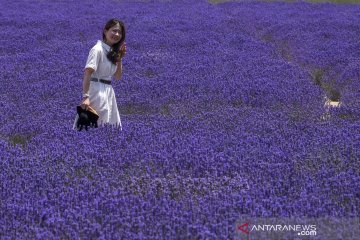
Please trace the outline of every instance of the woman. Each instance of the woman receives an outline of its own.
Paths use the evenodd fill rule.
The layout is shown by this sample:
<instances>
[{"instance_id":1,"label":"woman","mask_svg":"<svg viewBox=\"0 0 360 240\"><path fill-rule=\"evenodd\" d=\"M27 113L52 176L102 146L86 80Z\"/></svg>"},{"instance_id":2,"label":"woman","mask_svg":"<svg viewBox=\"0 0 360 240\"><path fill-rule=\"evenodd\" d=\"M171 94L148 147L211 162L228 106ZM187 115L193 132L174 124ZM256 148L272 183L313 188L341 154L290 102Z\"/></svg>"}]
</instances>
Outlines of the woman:
<instances>
[{"instance_id":1,"label":"woman","mask_svg":"<svg viewBox=\"0 0 360 240\"><path fill-rule=\"evenodd\" d=\"M115 19L111 19L106 24L103 30L103 34L102 41L98 40L95 46L90 51L87 59L83 81L83 98L80 104L82 108L92 107L99 114L98 125L102 125L106 123L122 128L114 91L112 85L112 79L120 80L122 75L122 59L126 52L125 35L125 28L123 22ZM78 116L77 114L73 128L76 129L77 125Z\"/></svg>"}]
</instances>

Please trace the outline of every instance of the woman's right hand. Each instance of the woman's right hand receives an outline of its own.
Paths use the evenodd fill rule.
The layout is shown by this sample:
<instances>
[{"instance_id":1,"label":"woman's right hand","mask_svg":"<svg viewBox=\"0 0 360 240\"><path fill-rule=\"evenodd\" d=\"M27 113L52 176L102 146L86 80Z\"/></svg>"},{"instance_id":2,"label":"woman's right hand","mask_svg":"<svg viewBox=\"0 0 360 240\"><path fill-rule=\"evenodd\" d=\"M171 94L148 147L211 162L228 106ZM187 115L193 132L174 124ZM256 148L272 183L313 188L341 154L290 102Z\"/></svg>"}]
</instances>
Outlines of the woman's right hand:
<instances>
[{"instance_id":1,"label":"woman's right hand","mask_svg":"<svg viewBox=\"0 0 360 240\"><path fill-rule=\"evenodd\" d=\"M83 109L87 109L89 107L90 103L89 97L87 97L83 99L81 103L82 104L80 104Z\"/></svg>"},{"instance_id":2,"label":"woman's right hand","mask_svg":"<svg viewBox=\"0 0 360 240\"><path fill-rule=\"evenodd\" d=\"M83 83L83 94L83 98L80 104L80 106L84 109L86 109L90 104L89 95L84 93L88 93L89 91L90 86L90 82L91 76L94 71L94 69L90 68L85 68Z\"/></svg>"}]
</instances>

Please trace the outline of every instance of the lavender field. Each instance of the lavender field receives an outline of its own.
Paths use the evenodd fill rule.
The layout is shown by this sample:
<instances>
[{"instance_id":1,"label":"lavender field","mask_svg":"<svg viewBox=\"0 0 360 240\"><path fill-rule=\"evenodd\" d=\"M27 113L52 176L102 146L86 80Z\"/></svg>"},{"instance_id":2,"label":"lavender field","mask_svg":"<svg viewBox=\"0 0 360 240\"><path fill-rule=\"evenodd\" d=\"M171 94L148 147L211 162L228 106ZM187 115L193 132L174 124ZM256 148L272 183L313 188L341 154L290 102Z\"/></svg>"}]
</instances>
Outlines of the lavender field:
<instances>
[{"instance_id":1,"label":"lavender field","mask_svg":"<svg viewBox=\"0 0 360 240\"><path fill-rule=\"evenodd\" d=\"M360 5L299 2L271 2L241 1L220 3L215 1L89 1L32 1L0 0L0 77L1 81L0 96L0 239L236 239L236 222L244 215L255 217L323 217L346 218L360 217ZM81 99L83 70L89 50L101 37L102 29L107 20L114 17L123 20L127 28L127 54L123 60L124 74L122 79L114 83L123 130L107 127L78 132L71 130L77 107ZM324 106L329 100L341 103L339 107ZM335 239L344 239L340 233Z\"/></svg>"}]
</instances>

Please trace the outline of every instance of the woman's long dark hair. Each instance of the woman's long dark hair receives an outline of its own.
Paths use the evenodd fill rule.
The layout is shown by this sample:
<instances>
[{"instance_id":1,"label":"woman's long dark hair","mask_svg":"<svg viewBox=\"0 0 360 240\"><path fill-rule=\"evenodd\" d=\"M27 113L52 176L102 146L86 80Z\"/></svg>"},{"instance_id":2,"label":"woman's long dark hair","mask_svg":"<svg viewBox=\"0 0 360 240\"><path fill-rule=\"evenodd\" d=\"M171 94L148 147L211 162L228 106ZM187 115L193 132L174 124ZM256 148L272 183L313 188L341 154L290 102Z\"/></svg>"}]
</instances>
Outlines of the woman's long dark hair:
<instances>
[{"instance_id":1,"label":"woman's long dark hair","mask_svg":"<svg viewBox=\"0 0 360 240\"><path fill-rule=\"evenodd\" d=\"M120 57L119 54L119 50L121 45L124 43L125 39L125 27L123 22L119 20L115 19L110 19L106 24L104 28L104 30L108 31L109 29L117 24L119 24L119 25L121 29L121 34L122 36L119 42L113 45L107 55L107 58L114 64L116 64L117 59ZM105 42L106 38L104 31L103 32L103 39Z\"/></svg>"}]
</instances>

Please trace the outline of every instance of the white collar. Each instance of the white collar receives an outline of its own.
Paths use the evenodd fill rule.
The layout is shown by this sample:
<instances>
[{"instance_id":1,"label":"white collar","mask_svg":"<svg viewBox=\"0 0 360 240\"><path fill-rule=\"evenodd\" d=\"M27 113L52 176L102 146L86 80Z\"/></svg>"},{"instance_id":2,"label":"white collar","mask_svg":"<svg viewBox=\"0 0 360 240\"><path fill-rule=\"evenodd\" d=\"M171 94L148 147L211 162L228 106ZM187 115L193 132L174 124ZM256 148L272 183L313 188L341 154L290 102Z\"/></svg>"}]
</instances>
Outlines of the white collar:
<instances>
[{"instance_id":1,"label":"white collar","mask_svg":"<svg viewBox=\"0 0 360 240\"><path fill-rule=\"evenodd\" d=\"M105 50L110 51L111 47L105 43L101 40L98 40L98 43L100 41L103 48L104 46Z\"/></svg>"}]
</instances>

